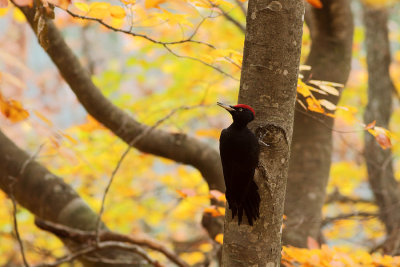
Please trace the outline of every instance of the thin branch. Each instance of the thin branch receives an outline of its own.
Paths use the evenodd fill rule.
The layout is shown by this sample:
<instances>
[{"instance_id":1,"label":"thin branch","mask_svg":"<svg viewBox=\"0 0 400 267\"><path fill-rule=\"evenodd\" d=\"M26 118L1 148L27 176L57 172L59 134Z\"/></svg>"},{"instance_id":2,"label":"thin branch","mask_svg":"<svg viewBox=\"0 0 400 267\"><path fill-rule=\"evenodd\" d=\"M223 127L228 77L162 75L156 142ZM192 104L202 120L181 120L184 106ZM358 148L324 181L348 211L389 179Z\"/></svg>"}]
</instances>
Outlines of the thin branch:
<instances>
[{"instance_id":1,"label":"thin branch","mask_svg":"<svg viewBox=\"0 0 400 267\"><path fill-rule=\"evenodd\" d=\"M99 23L108 29L112 30L112 31L124 33L132 36L137 37L143 38L153 43L161 45L173 45L185 43L189 42L194 43L201 44L209 47L213 49L216 49L214 45L207 43L202 41L194 40L193 39L199 29L200 25L204 22L205 18L201 21L189 38L183 39L178 41L166 42L160 41L152 38L146 35L132 32L131 30L127 30L116 28L104 22L102 19L80 15L76 14L71 11L67 9L59 8L66 12L71 16L75 18L78 18L83 20L94 21Z\"/></svg>"},{"instance_id":2,"label":"thin branch","mask_svg":"<svg viewBox=\"0 0 400 267\"><path fill-rule=\"evenodd\" d=\"M328 195L326 199L325 204L330 204L338 202L343 203L350 203L354 204L361 203L371 204L375 204L372 200L361 198L355 198L343 195L337 190L335 190L332 194Z\"/></svg>"},{"instance_id":3,"label":"thin branch","mask_svg":"<svg viewBox=\"0 0 400 267\"><path fill-rule=\"evenodd\" d=\"M13 213L12 211L13 219L13 224L15 233L20 249L21 254L24 264L25 267L30 267L30 266L27 260L23 243L19 232L17 216L17 205L14 194L14 186L17 181L17 178L9 176L10 180L9 187L9 196L12 202L13 208ZM44 145L45 144L41 144L35 152L23 163L19 172L19 176L22 176L27 166L37 157L41 150Z\"/></svg>"},{"instance_id":4,"label":"thin branch","mask_svg":"<svg viewBox=\"0 0 400 267\"><path fill-rule=\"evenodd\" d=\"M128 144L127 148L121 156L117 164L112 173L108 183L103 194L100 211L99 210L99 215L97 219L96 226L96 243L98 244L100 241L100 233L102 224L101 223L101 219L104 212L105 202L108 193L116 174L120 167L123 161L129 152L132 147L141 139L159 126L179 111L191 109L203 106L204 105L196 105L194 106L182 106L174 109L169 113L165 116L157 121L153 126L148 128L138 135L131 141Z\"/></svg>"},{"instance_id":5,"label":"thin branch","mask_svg":"<svg viewBox=\"0 0 400 267\"><path fill-rule=\"evenodd\" d=\"M13 208L13 214L12 212L13 218L13 224L16 237L19 244L21 254L24 264L25 267L30 267L30 266L26 258L24 247L18 228L17 213L17 206L13 191L13 186L16 181L17 180L13 177L10 177L12 181L11 181L10 185L9 196L12 202Z\"/></svg>"},{"instance_id":6,"label":"thin branch","mask_svg":"<svg viewBox=\"0 0 400 267\"><path fill-rule=\"evenodd\" d=\"M218 9L225 18L232 23L244 34L245 34L246 29L245 25L244 25L234 18L227 12L223 10L220 6L216 5L210 1L213 7L219 8Z\"/></svg>"},{"instance_id":7,"label":"thin branch","mask_svg":"<svg viewBox=\"0 0 400 267\"><path fill-rule=\"evenodd\" d=\"M236 4L238 5L244 16L245 18L247 14L247 11L245 7L243 2L240 0L235 0Z\"/></svg>"},{"instance_id":8,"label":"thin branch","mask_svg":"<svg viewBox=\"0 0 400 267\"><path fill-rule=\"evenodd\" d=\"M145 39L153 43L161 45L169 51L170 53L179 58L184 58L193 60L202 63L202 64L212 68L222 74L234 80L238 81L238 79L219 68L203 61L197 58L189 56L183 56L176 53L169 48L168 45L175 45L189 42L194 43L201 44L209 47L213 49L217 48L213 45L205 42L194 40L193 39L200 27L207 18L207 17L203 18L189 37L185 39L179 40L181 41L164 42L156 40L146 35L135 33L130 30L125 30L116 28L106 23L102 20L97 18L89 17L84 16L76 14L67 9L60 8L73 17L85 20L94 21L99 23L109 29L114 31L124 33L136 37L140 37ZM230 14L225 14L228 16ZM233 18L230 19L234 20Z\"/></svg>"},{"instance_id":9,"label":"thin branch","mask_svg":"<svg viewBox=\"0 0 400 267\"><path fill-rule=\"evenodd\" d=\"M296 111L297 111L314 120L321 123L324 126L328 129L334 132L341 133L353 133L365 131L365 129L353 130L349 131L339 130L336 129L331 127L321 119L316 117L312 115L308 112L304 111L301 109L297 107L296 106Z\"/></svg>"},{"instance_id":10,"label":"thin branch","mask_svg":"<svg viewBox=\"0 0 400 267\"><path fill-rule=\"evenodd\" d=\"M341 214L340 215L333 217L328 217L323 220L321 224L321 226L325 226L325 225L333 222L338 220L342 220L349 219L353 217L364 217L368 219L375 218L379 216L379 214L378 213L364 212L353 212L355 213Z\"/></svg>"},{"instance_id":11,"label":"thin branch","mask_svg":"<svg viewBox=\"0 0 400 267\"><path fill-rule=\"evenodd\" d=\"M52 263L46 263L33 266L34 267L53 267L58 266L63 263L70 262L78 258L99 250L107 248L117 248L133 252L139 255L149 263L157 267L163 267L158 261L154 260L143 250L139 247L134 245L122 243L123 242L110 241L106 241L98 244L93 245L81 248L77 251L63 257L59 258ZM115 264L132 264L132 262L123 262L116 260L105 259L101 258L101 259L90 257L86 257L92 260L96 260L94 261Z\"/></svg>"},{"instance_id":12,"label":"thin branch","mask_svg":"<svg viewBox=\"0 0 400 267\"><path fill-rule=\"evenodd\" d=\"M234 77L228 73L219 68L201 60L197 58L189 56L186 56L180 55L175 52L169 48L167 44L162 45L167 49L170 53L179 58L184 58L189 59L202 63L202 64L212 68L217 71L226 76L236 81L238 81L240 80Z\"/></svg>"},{"instance_id":13,"label":"thin branch","mask_svg":"<svg viewBox=\"0 0 400 267\"><path fill-rule=\"evenodd\" d=\"M99 235L100 243L106 241L115 241L127 243L145 247L159 252L166 256L170 260L176 264L181 267L188 267L188 264L181 260L180 258L161 243L157 241L147 237L143 236L139 237L129 236L117 233L110 231L100 231ZM65 238L70 239L78 243L93 243L91 242L96 239L97 232L93 231L84 231L77 229L72 228L59 224L47 221L37 218L35 218L35 223L40 229L51 232L61 238Z\"/></svg>"}]
</instances>

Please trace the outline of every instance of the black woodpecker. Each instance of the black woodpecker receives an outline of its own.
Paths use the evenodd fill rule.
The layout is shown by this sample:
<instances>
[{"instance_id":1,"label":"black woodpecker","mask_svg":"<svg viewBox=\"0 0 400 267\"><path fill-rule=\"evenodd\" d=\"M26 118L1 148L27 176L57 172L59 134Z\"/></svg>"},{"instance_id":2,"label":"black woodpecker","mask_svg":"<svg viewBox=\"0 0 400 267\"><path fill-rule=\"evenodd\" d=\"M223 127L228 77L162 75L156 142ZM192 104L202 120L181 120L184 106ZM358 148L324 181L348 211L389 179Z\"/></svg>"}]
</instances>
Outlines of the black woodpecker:
<instances>
[{"instance_id":1,"label":"black woodpecker","mask_svg":"<svg viewBox=\"0 0 400 267\"><path fill-rule=\"evenodd\" d=\"M254 133L247 128L247 124L253 120L255 116L254 109L247 105L241 104L232 106L217 102L217 104L225 109L232 115L233 123L227 128L222 130L220 137L220 154L226 188L226 198L232 213L232 219L238 214L238 223L240 226L244 210L250 225L259 217L259 212L260 198L257 185L254 181L254 177L255 169L258 165L259 151L259 145L258 140Z\"/></svg>"}]
</instances>

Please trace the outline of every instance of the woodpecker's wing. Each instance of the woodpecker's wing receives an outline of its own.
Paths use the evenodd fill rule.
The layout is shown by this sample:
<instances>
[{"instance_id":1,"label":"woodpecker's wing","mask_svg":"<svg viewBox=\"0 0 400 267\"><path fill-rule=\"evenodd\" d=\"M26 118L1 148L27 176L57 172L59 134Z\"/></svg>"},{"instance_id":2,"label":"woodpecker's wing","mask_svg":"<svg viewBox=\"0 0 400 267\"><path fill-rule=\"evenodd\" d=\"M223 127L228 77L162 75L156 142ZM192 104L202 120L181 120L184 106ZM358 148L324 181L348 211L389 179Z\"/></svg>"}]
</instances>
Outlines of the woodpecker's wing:
<instances>
[{"instance_id":1,"label":"woodpecker's wing","mask_svg":"<svg viewBox=\"0 0 400 267\"><path fill-rule=\"evenodd\" d=\"M258 141L254 134L249 130L247 128L239 133L228 128L222 131L220 139L220 151L226 187L226 196L229 206L232 211L232 217L234 218L237 213L238 215L240 225L244 210L251 226L253 221L259 217L259 209L260 199L257 186L253 180L256 166L257 168L259 150Z\"/></svg>"}]
</instances>

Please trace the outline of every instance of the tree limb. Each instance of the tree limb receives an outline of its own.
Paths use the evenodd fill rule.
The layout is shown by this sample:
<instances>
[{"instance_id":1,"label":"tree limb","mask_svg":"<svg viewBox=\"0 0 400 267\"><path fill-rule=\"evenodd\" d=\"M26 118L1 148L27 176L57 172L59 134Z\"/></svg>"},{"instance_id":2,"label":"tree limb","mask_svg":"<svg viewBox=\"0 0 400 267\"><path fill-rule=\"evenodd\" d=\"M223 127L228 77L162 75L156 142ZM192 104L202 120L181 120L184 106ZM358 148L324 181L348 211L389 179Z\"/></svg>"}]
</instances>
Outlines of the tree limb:
<instances>
[{"instance_id":1,"label":"tree limb","mask_svg":"<svg viewBox=\"0 0 400 267\"><path fill-rule=\"evenodd\" d=\"M45 34L48 41L48 45L46 51L76 96L88 113L128 144L130 144L135 137L147 130L149 126L142 124L135 120L128 114L110 102L93 83L87 70L84 69L78 59L65 42L62 36L51 20L46 19L47 31ZM182 134L171 133L160 130L153 130L133 146L143 152L170 159L185 164L191 165L199 170L208 184L209 188L224 191L224 185L221 166L218 152L208 145L192 137ZM19 7L26 17L32 28L35 29L35 7Z\"/></svg>"}]
</instances>

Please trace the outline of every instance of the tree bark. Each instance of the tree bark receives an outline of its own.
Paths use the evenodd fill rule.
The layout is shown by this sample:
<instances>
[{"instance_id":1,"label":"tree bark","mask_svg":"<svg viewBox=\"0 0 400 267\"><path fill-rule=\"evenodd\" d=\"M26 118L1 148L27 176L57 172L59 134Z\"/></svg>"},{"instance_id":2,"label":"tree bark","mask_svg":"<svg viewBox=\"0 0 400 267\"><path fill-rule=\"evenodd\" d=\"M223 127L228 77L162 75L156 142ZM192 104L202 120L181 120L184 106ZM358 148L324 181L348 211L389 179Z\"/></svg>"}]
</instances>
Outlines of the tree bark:
<instances>
[{"instance_id":1,"label":"tree bark","mask_svg":"<svg viewBox=\"0 0 400 267\"><path fill-rule=\"evenodd\" d=\"M252 227L245 223L239 226L237 220L232 220L231 212L226 208L222 265L227 267L244 266L266 266L271 267L280 265L282 219L292 130L300 54L304 8L302 0L260 1L250 0L248 7L246 32L239 98L239 103L249 104L256 110L256 119L249 126L264 143L269 144L268 147L261 145L260 161L255 176L261 198L260 217Z\"/></svg>"},{"instance_id":2,"label":"tree bark","mask_svg":"<svg viewBox=\"0 0 400 267\"><path fill-rule=\"evenodd\" d=\"M290 164L285 204L285 214L287 218L283 235L283 243L299 247L307 247L307 237L318 239L322 218L321 210L325 199L325 192L329 176L332 148L332 131L334 120L330 117L309 112L305 112L303 108L297 104L295 114L293 140L291 148ZM309 4L306 10L306 21L310 30L312 42L310 53L305 64L311 66L311 71L305 72L303 77L318 80L335 82L344 84L348 78L351 66L351 60L353 29L353 21L349 0L325 0L321 9L312 8ZM339 96L332 95L328 97L315 93L317 99L324 98L335 104L339 101Z\"/></svg>"},{"instance_id":3,"label":"tree bark","mask_svg":"<svg viewBox=\"0 0 400 267\"><path fill-rule=\"evenodd\" d=\"M387 25L388 21L388 13L386 8L375 8L364 4L363 8L364 22L366 30L366 37L365 41L367 53L368 77L368 103L364 115L364 120L367 125L376 119L376 125L381 127L388 128L392 110L392 94L395 90L389 72L389 66L391 61L390 54L390 48ZM400 254L400 234L399 230L400 222L400 190L399 185L395 179L393 169L392 153L390 149L382 149L373 136L367 133L364 134L365 147L364 151L370 186L374 194L376 203L379 206L380 218L385 225L388 237L384 247L385 253L396 254Z\"/></svg>"},{"instance_id":4,"label":"tree bark","mask_svg":"<svg viewBox=\"0 0 400 267\"><path fill-rule=\"evenodd\" d=\"M177 162L190 165L199 170L206 181L210 189L216 189L224 192L225 188L219 154L215 149L205 143L181 133L169 133L161 130L155 129L148 131L149 126L140 123L131 116L110 102L92 82L89 72L83 68L78 59L65 42L62 36L51 20L45 19L47 30L45 37L48 41L48 46L45 50L54 63L57 67L59 71L87 112L129 145L138 136L147 131L147 134L135 142L133 146L140 151L173 160ZM36 10L35 7L19 7L26 17L32 28L35 29L37 22L35 22L35 14Z\"/></svg>"},{"instance_id":5,"label":"tree bark","mask_svg":"<svg viewBox=\"0 0 400 267\"><path fill-rule=\"evenodd\" d=\"M17 202L36 216L44 220L50 221L78 229L90 231L96 230L96 224L99 216L83 201L75 191L60 178L50 172L44 167L35 161L27 154L19 148L0 131L0 189L9 195L13 194ZM117 259L122 256L125 261L130 261L135 260L140 263L134 254L114 249L107 249L99 252L104 257L108 257L111 259ZM85 266L116 266L111 264L94 263L84 260ZM69 248L76 249L78 244L64 240ZM117 265L120 266L136 266L133 264L128 265Z\"/></svg>"}]
</instances>

